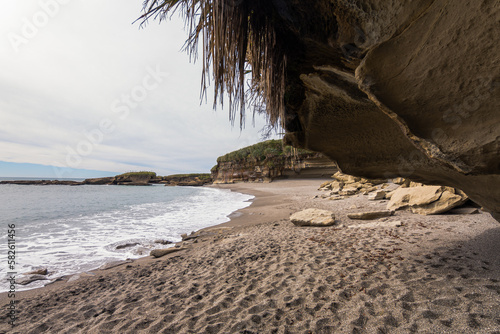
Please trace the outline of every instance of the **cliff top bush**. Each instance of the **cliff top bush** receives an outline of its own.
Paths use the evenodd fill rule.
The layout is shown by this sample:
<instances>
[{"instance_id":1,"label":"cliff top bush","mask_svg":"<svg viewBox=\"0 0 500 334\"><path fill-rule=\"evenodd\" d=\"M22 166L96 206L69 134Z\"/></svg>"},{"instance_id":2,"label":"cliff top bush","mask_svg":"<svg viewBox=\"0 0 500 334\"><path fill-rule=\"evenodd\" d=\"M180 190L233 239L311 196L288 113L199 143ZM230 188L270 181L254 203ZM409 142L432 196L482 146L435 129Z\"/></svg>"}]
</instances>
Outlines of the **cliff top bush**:
<instances>
[{"instance_id":1,"label":"cliff top bush","mask_svg":"<svg viewBox=\"0 0 500 334\"><path fill-rule=\"evenodd\" d=\"M137 172L129 172L118 175L115 177L125 177L142 176L149 176L152 178L156 178L157 174L155 172L145 171L141 171Z\"/></svg>"},{"instance_id":2,"label":"cliff top bush","mask_svg":"<svg viewBox=\"0 0 500 334\"><path fill-rule=\"evenodd\" d=\"M218 158L217 161L219 163L224 162L235 161L239 161L247 159L252 159L258 161L262 161L273 157L284 156L292 156L296 154L300 155L303 154L312 154L313 152L307 150L301 149L296 149L290 146L283 146L282 140L269 140L246 147L236 151L231 152L225 155Z\"/></svg>"}]
</instances>

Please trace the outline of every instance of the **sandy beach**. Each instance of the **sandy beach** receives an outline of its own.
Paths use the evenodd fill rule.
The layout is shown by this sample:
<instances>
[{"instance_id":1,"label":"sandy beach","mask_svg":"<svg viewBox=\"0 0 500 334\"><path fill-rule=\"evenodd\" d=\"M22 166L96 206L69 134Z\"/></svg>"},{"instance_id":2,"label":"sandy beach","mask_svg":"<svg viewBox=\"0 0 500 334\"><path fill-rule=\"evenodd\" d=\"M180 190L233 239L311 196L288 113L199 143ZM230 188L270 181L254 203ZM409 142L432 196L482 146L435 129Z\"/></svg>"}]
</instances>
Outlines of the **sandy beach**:
<instances>
[{"instance_id":1,"label":"sandy beach","mask_svg":"<svg viewBox=\"0 0 500 334\"><path fill-rule=\"evenodd\" d=\"M213 186L256 195L252 205L233 214L230 222L205 230L196 238L181 243L182 250L159 258L147 257L106 270L97 270L70 281L64 280L39 289L16 293L17 326L11 328L7 314L10 300L5 293L0 295L1 306L0 333L309 333L500 333L500 225L487 213L468 215L449 214L425 216L399 211L393 216L376 220L380 225L348 219L347 213L384 209L387 201L369 201L363 194L335 201L314 197L323 193L317 190L322 179L277 181L265 184L251 183ZM335 213L340 226L322 227L296 227L289 220L290 214L306 208L328 209ZM382 226L395 221L402 222L400 227Z\"/></svg>"}]
</instances>

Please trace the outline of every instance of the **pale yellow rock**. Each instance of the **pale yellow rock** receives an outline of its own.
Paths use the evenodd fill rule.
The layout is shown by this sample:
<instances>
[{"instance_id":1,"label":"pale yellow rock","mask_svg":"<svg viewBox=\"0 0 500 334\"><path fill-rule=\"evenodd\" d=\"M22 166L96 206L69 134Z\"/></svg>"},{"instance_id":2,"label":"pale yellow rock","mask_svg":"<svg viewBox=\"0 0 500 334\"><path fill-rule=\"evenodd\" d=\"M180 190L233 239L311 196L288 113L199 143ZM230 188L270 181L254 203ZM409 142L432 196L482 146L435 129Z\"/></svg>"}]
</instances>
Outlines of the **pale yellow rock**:
<instances>
[{"instance_id":1,"label":"pale yellow rock","mask_svg":"<svg viewBox=\"0 0 500 334\"><path fill-rule=\"evenodd\" d=\"M390 216L395 212L387 210L383 210L385 211L372 211L368 212L352 213L347 215L350 219L365 220L372 220Z\"/></svg>"},{"instance_id":2,"label":"pale yellow rock","mask_svg":"<svg viewBox=\"0 0 500 334\"><path fill-rule=\"evenodd\" d=\"M424 184L416 182L411 181L409 184L409 187L423 187L424 185Z\"/></svg>"},{"instance_id":3,"label":"pale yellow rock","mask_svg":"<svg viewBox=\"0 0 500 334\"><path fill-rule=\"evenodd\" d=\"M342 190L344 183L342 182L336 181L332 181L330 185L330 189L333 191L331 192L335 194Z\"/></svg>"},{"instance_id":4,"label":"pale yellow rock","mask_svg":"<svg viewBox=\"0 0 500 334\"><path fill-rule=\"evenodd\" d=\"M395 191L396 190L389 192L386 193L385 198L385 199L389 199L390 200Z\"/></svg>"},{"instance_id":5,"label":"pale yellow rock","mask_svg":"<svg viewBox=\"0 0 500 334\"><path fill-rule=\"evenodd\" d=\"M385 191L381 190L379 191L375 191L369 194L368 197L369 200L380 200L385 199L386 193Z\"/></svg>"},{"instance_id":6,"label":"pale yellow rock","mask_svg":"<svg viewBox=\"0 0 500 334\"><path fill-rule=\"evenodd\" d=\"M359 185L356 183L352 183L354 184L349 184L343 187L341 191L339 191L339 194L342 195L349 196L354 195L358 193Z\"/></svg>"},{"instance_id":7,"label":"pale yellow rock","mask_svg":"<svg viewBox=\"0 0 500 334\"><path fill-rule=\"evenodd\" d=\"M335 224L335 216L333 212L327 210L323 210L319 209L310 208L305 210L295 213L290 216L290 219L293 224L297 226L330 226Z\"/></svg>"},{"instance_id":8,"label":"pale yellow rock","mask_svg":"<svg viewBox=\"0 0 500 334\"><path fill-rule=\"evenodd\" d=\"M344 196L340 196L336 195L331 197L330 196L329 200L341 200L345 198Z\"/></svg>"},{"instance_id":9,"label":"pale yellow rock","mask_svg":"<svg viewBox=\"0 0 500 334\"><path fill-rule=\"evenodd\" d=\"M377 190L379 188L375 187L371 187L363 190L363 194L367 195L368 194L372 192Z\"/></svg>"},{"instance_id":10,"label":"pale yellow rock","mask_svg":"<svg viewBox=\"0 0 500 334\"><path fill-rule=\"evenodd\" d=\"M378 222L373 222L361 224L351 225L347 227L350 228L358 228L362 229L369 228L377 228L388 227L392 228L397 227L401 227L403 224L399 221L376 221Z\"/></svg>"},{"instance_id":11,"label":"pale yellow rock","mask_svg":"<svg viewBox=\"0 0 500 334\"><path fill-rule=\"evenodd\" d=\"M464 203L468 198L464 193L453 188L441 186L415 186L417 187L402 188L404 187L399 188L393 192L386 209L393 210L408 208L411 212L426 215L437 214L445 212Z\"/></svg>"},{"instance_id":12,"label":"pale yellow rock","mask_svg":"<svg viewBox=\"0 0 500 334\"><path fill-rule=\"evenodd\" d=\"M351 175L340 173L342 172L336 172L333 176L336 180L344 182L346 184L355 183L353 182L358 182L362 179L360 177L356 177Z\"/></svg>"},{"instance_id":13,"label":"pale yellow rock","mask_svg":"<svg viewBox=\"0 0 500 334\"><path fill-rule=\"evenodd\" d=\"M323 183L322 183L319 188L318 190L327 190L331 189L331 185L332 181L327 181Z\"/></svg>"},{"instance_id":14,"label":"pale yellow rock","mask_svg":"<svg viewBox=\"0 0 500 334\"><path fill-rule=\"evenodd\" d=\"M402 184L405 182L405 179L401 177L397 177L399 178L392 179L392 181L393 183L401 185Z\"/></svg>"},{"instance_id":15,"label":"pale yellow rock","mask_svg":"<svg viewBox=\"0 0 500 334\"><path fill-rule=\"evenodd\" d=\"M172 247L174 248L161 249L157 249L153 250L150 252L150 256L154 256L156 258L162 257L168 254L169 254L183 250L187 249L184 247Z\"/></svg>"}]
</instances>

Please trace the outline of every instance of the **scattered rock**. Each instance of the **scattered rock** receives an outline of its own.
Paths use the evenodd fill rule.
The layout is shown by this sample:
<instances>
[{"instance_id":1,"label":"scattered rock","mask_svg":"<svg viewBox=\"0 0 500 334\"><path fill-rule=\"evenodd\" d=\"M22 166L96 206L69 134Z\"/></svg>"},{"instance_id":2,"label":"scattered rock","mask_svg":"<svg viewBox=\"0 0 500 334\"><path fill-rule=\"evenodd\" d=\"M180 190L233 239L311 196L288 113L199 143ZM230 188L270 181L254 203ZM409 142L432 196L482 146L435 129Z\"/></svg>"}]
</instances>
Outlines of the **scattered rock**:
<instances>
[{"instance_id":1,"label":"scattered rock","mask_svg":"<svg viewBox=\"0 0 500 334\"><path fill-rule=\"evenodd\" d=\"M201 236L202 233L191 232L191 234L190 235L184 234L181 235L182 239L182 241L186 241L190 240L195 239Z\"/></svg>"},{"instance_id":2,"label":"scattered rock","mask_svg":"<svg viewBox=\"0 0 500 334\"><path fill-rule=\"evenodd\" d=\"M401 185L405 183L406 179L401 177L397 177L399 178L392 179L392 182L395 184Z\"/></svg>"},{"instance_id":3,"label":"scattered rock","mask_svg":"<svg viewBox=\"0 0 500 334\"><path fill-rule=\"evenodd\" d=\"M374 211L368 212L352 213L347 215L348 217L352 219L363 220L371 220L386 217L393 215L394 211L385 210L383 211Z\"/></svg>"},{"instance_id":4,"label":"scattered rock","mask_svg":"<svg viewBox=\"0 0 500 334\"><path fill-rule=\"evenodd\" d=\"M20 285L27 285L35 281L42 280L47 280L47 278L45 275L33 274L35 275L30 275L16 279L16 283Z\"/></svg>"},{"instance_id":5,"label":"scattered rock","mask_svg":"<svg viewBox=\"0 0 500 334\"><path fill-rule=\"evenodd\" d=\"M392 192L387 192L385 196L385 199L389 199L390 200L395 191L390 191Z\"/></svg>"},{"instance_id":6,"label":"scattered rock","mask_svg":"<svg viewBox=\"0 0 500 334\"><path fill-rule=\"evenodd\" d=\"M292 223L297 226L330 226L335 224L335 216L333 212L319 209L311 208L295 213L289 217Z\"/></svg>"},{"instance_id":7,"label":"scattered rock","mask_svg":"<svg viewBox=\"0 0 500 334\"><path fill-rule=\"evenodd\" d=\"M155 240L154 243L166 245L168 244L172 244L173 242L167 240L159 239L157 240Z\"/></svg>"},{"instance_id":8,"label":"scattered rock","mask_svg":"<svg viewBox=\"0 0 500 334\"><path fill-rule=\"evenodd\" d=\"M437 214L445 212L466 202L469 198L461 191L450 187L440 186L413 186L406 188L400 188L394 191L388 204L387 205L387 210L394 210L408 208L411 212L426 215Z\"/></svg>"},{"instance_id":9,"label":"scattered rock","mask_svg":"<svg viewBox=\"0 0 500 334\"><path fill-rule=\"evenodd\" d=\"M35 270L22 274L25 275L47 275L48 273L48 269L46 268L43 268Z\"/></svg>"},{"instance_id":10,"label":"scattered rock","mask_svg":"<svg viewBox=\"0 0 500 334\"><path fill-rule=\"evenodd\" d=\"M132 260L128 259L126 260L122 260L109 262L102 265L97 269L103 270L107 270L121 265L126 263L130 263L133 262Z\"/></svg>"},{"instance_id":11,"label":"scattered rock","mask_svg":"<svg viewBox=\"0 0 500 334\"><path fill-rule=\"evenodd\" d=\"M350 175L344 174L340 172L337 172L332 176L335 180L321 184L320 190L331 190L330 195L324 194L320 196L323 198L327 198L335 200L344 198L345 197L337 198L330 198L337 195L343 196L351 196L359 194L368 194L379 189L378 185L382 185L379 187L395 190L394 186L399 187L398 185L385 183L385 181L380 179L367 179Z\"/></svg>"},{"instance_id":12,"label":"scattered rock","mask_svg":"<svg viewBox=\"0 0 500 334\"><path fill-rule=\"evenodd\" d=\"M343 182L336 181L332 181L330 185L331 193L333 194L337 194L343 188L344 184Z\"/></svg>"},{"instance_id":13,"label":"scattered rock","mask_svg":"<svg viewBox=\"0 0 500 334\"><path fill-rule=\"evenodd\" d=\"M83 182L86 184L93 185L109 185L114 183L115 179L115 177L105 177L101 178L97 178L87 179Z\"/></svg>"},{"instance_id":14,"label":"scattered rock","mask_svg":"<svg viewBox=\"0 0 500 334\"><path fill-rule=\"evenodd\" d=\"M382 190L380 191L376 191L369 194L368 197L369 200L378 200L385 199L386 193L387 195L386 191L382 191Z\"/></svg>"},{"instance_id":15,"label":"scattered rock","mask_svg":"<svg viewBox=\"0 0 500 334\"><path fill-rule=\"evenodd\" d=\"M188 248L182 247L177 248L173 247L175 248L157 249L153 250L150 252L150 256L154 256L155 258L159 258L171 253L172 253L187 249Z\"/></svg>"},{"instance_id":16,"label":"scattered rock","mask_svg":"<svg viewBox=\"0 0 500 334\"><path fill-rule=\"evenodd\" d=\"M342 189L342 190L338 192L341 195L347 196L351 196L357 194L360 187L358 184L354 184L346 186Z\"/></svg>"},{"instance_id":17,"label":"scattered rock","mask_svg":"<svg viewBox=\"0 0 500 334\"><path fill-rule=\"evenodd\" d=\"M133 247L137 245L139 245L139 243L129 243L125 244L116 246L116 250L117 250Z\"/></svg>"},{"instance_id":18,"label":"scattered rock","mask_svg":"<svg viewBox=\"0 0 500 334\"><path fill-rule=\"evenodd\" d=\"M408 179L404 179L404 182L400 185L402 188L406 188L409 187L412 182L412 181Z\"/></svg>"},{"instance_id":19,"label":"scattered rock","mask_svg":"<svg viewBox=\"0 0 500 334\"><path fill-rule=\"evenodd\" d=\"M361 178L346 174L341 173L343 172L337 171L332 177L337 180L342 182L346 184L353 183L361 181Z\"/></svg>"},{"instance_id":20,"label":"scattered rock","mask_svg":"<svg viewBox=\"0 0 500 334\"><path fill-rule=\"evenodd\" d=\"M477 214L479 213L479 209L478 208L470 207L462 207L458 208L455 208L449 211L450 214L457 214L466 215L473 214Z\"/></svg>"},{"instance_id":21,"label":"scattered rock","mask_svg":"<svg viewBox=\"0 0 500 334\"><path fill-rule=\"evenodd\" d=\"M318 190L327 190L331 189L331 181L325 181L327 182L323 182L320 186Z\"/></svg>"},{"instance_id":22,"label":"scattered rock","mask_svg":"<svg viewBox=\"0 0 500 334\"><path fill-rule=\"evenodd\" d=\"M363 191L363 195L364 193L365 195L377 190L378 188L374 186L373 187L367 188L366 187Z\"/></svg>"},{"instance_id":23,"label":"scattered rock","mask_svg":"<svg viewBox=\"0 0 500 334\"><path fill-rule=\"evenodd\" d=\"M401 221L379 221L375 222L370 222L370 223L351 225L347 227L351 228L371 228L390 227L398 227L402 226L402 225Z\"/></svg>"}]
</instances>

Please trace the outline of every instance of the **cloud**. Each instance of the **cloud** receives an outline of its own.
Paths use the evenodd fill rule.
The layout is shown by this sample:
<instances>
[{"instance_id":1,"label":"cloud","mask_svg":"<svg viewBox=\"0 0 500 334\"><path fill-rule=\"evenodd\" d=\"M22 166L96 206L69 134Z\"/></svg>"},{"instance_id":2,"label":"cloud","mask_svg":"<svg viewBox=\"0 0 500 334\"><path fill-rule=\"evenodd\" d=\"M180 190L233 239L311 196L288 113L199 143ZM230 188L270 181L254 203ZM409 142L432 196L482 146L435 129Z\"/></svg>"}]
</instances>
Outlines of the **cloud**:
<instances>
[{"instance_id":1,"label":"cloud","mask_svg":"<svg viewBox=\"0 0 500 334\"><path fill-rule=\"evenodd\" d=\"M255 129L250 120L243 131L229 125L227 110L212 111L212 102L200 105L201 65L189 63L189 56L180 51L186 38L183 21L174 16L170 22L152 22L142 29L132 22L140 15L141 3L115 0L102 1L92 0L81 1L42 0L38 1L0 2L1 37L0 47L8 51L0 54L1 64L8 64L0 73L0 161L49 165L68 166L68 160L75 164L68 167L119 172L142 169L152 169L160 173L205 171L213 165L217 156L259 141L261 136L259 131L266 123L257 116ZM37 31L25 39L23 33L31 23ZM24 37L23 44L12 45L13 35ZM43 24L40 13L45 13L49 20ZM71 159L75 151L80 159ZM47 8L52 8L52 15L48 14Z\"/></svg>"}]
</instances>

